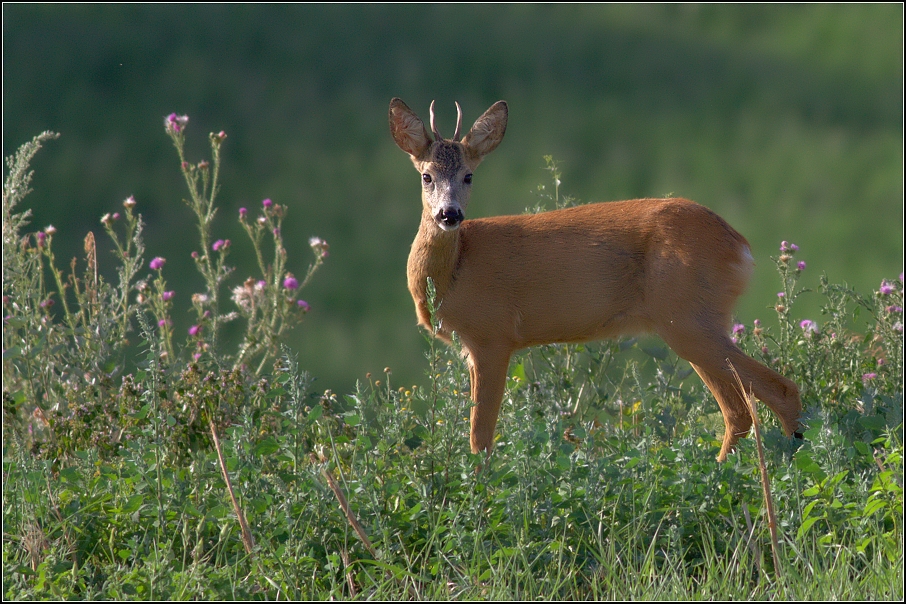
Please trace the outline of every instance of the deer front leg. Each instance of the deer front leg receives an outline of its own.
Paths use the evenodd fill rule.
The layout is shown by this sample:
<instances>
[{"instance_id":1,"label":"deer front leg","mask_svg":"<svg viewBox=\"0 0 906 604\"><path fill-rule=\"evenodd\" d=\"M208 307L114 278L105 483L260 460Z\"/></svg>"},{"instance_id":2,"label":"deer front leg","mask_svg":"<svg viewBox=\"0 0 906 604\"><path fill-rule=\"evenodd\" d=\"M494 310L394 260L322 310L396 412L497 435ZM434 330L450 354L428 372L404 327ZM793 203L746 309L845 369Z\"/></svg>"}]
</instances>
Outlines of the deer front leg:
<instances>
[{"instance_id":1,"label":"deer front leg","mask_svg":"<svg viewBox=\"0 0 906 604\"><path fill-rule=\"evenodd\" d=\"M511 351L503 350L470 349L468 353L468 362L470 373L472 406L470 416L471 422L470 439L471 449L474 454L485 450L489 456L493 448L495 430L504 392L507 372Z\"/></svg>"}]
</instances>

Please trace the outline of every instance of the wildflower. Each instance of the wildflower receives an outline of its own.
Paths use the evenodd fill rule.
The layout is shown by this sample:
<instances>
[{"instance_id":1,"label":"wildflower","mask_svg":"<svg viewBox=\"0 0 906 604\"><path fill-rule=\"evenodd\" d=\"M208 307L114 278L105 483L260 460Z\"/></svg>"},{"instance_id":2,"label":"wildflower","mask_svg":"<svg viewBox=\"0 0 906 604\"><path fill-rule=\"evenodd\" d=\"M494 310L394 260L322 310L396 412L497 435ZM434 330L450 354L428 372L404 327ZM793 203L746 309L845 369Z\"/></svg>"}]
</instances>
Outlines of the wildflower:
<instances>
[{"instance_id":1,"label":"wildflower","mask_svg":"<svg viewBox=\"0 0 906 604\"><path fill-rule=\"evenodd\" d=\"M202 356L201 353L194 353L193 355L193 359L196 361L198 361L201 357Z\"/></svg>"},{"instance_id":2,"label":"wildflower","mask_svg":"<svg viewBox=\"0 0 906 604\"><path fill-rule=\"evenodd\" d=\"M225 246L225 244L224 240L220 239L213 243L212 248L213 251L218 251Z\"/></svg>"},{"instance_id":3,"label":"wildflower","mask_svg":"<svg viewBox=\"0 0 906 604\"><path fill-rule=\"evenodd\" d=\"M51 225L48 225L43 231L47 234L45 235L51 236L55 234L56 232L56 228Z\"/></svg>"},{"instance_id":4,"label":"wildflower","mask_svg":"<svg viewBox=\"0 0 906 604\"><path fill-rule=\"evenodd\" d=\"M903 308L899 306L893 305L892 305L885 308L885 311L889 313L901 313L903 312Z\"/></svg>"},{"instance_id":5,"label":"wildflower","mask_svg":"<svg viewBox=\"0 0 906 604\"><path fill-rule=\"evenodd\" d=\"M165 129L170 132L178 133L185 129L189 120L188 116L179 116L175 113L171 113L165 120Z\"/></svg>"},{"instance_id":6,"label":"wildflower","mask_svg":"<svg viewBox=\"0 0 906 604\"><path fill-rule=\"evenodd\" d=\"M192 253L191 251L191 257L196 260L200 259L199 258L199 255L197 251L193 251Z\"/></svg>"},{"instance_id":7,"label":"wildflower","mask_svg":"<svg viewBox=\"0 0 906 604\"><path fill-rule=\"evenodd\" d=\"M273 234L276 238L277 237L280 235L280 229L278 228L274 228L273 230Z\"/></svg>"},{"instance_id":8,"label":"wildflower","mask_svg":"<svg viewBox=\"0 0 906 604\"><path fill-rule=\"evenodd\" d=\"M324 258L328 256L329 246L327 242L318 237L310 237L309 244L315 253L319 258Z\"/></svg>"},{"instance_id":9,"label":"wildflower","mask_svg":"<svg viewBox=\"0 0 906 604\"><path fill-rule=\"evenodd\" d=\"M207 170L209 167L209 163L205 160L203 160L199 162L197 167L202 170Z\"/></svg>"},{"instance_id":10,"label":"wildflower","mask_svg":"<svg viewBox=\"0 0 906 604\"><path fill-rule=\"evenodd\" d=\"M243 207L242 206L239 210L240 220L244 220L246 217L248 212L247 208Z\"/></svg>"},{"instance_id":11,"label":"wildflower","mask_svg":"<svg viewBox=\"0 0 906 604\"><path fill-rule=\"evenodd\" d=\"M819 333L819 330L816 323L810 320L804 320L800 322L800 327L805 333L809 335L812 333L816 334Z\"/></svg>"},{"instance_id":12,"label":"wildflower","mask_svg":"<svg viewBox=\"0 0 906 604\"><path fill-rule=\"evenodd\" d=\"M745 331L745 325L736 323L738 324L733 324L732 333L736 335L746 332Z\"/></svg>"},{"instance_id":13,"label":"wildflower","mask_svg":"<svg viewBox=\"0 0 906 604\"><path fill-rule=\"evenodd\" d=\"M873 372L869 372L862 375L862 378L863 382L867 382L877 377L877 373Z\"/></svg>"},{"instance_id":14,"label":"wildflower","mask_svg":"<svg viewBox=\"0 0 906 604\"><path fill-rule=\"evenodd\" d=\"M883 280L879 290L879 293L883 295L888 295L895 292L895 287L890 283L886 280Z\"/></svg>"},{"instance_id":15,"label":"wildflower","mask_svg":"<svg viewBox=\"0 0 906 604\"><path fill-rule=\"evenodd\" d=\"M782 299L785 297L785 293L783 292L778 292L777 295L778 298Z\"/></svg>"},{"instance_id":16,"label":"wildflower","mask_svg":"<svg viewBox=\"0 0 906 604\"><path fill-rule=\"evenodd\" d=\"M100 221L105 227L109 227L113 221L112 217L110 213L105 213L102 217Z\"/></svg>"},{"instance_id":17,"label":"wildflower","mask_svg":"<svg viewBox=\"0 0 906 604\"><path fill-rule=\"evenodd\" d=\"M48 308L52 307L54 303L53 299L48 298L40 303L40 307L43 308Z\"/></svg>"},{"instance_id":18,"label":"wildflower","mask_svg":"<svg viewBox=\"0 0 906 604\"><path fill-rule=\"evenodd\" d=\"M37 245L39 248L43 248L45 244L46 238L46 234L40 231L36 233Z\"/></svg>"},{"instance_id":19,"label":"wildflower","mask_svg":"<svg viewBox=\"0 0 906 604\"><path fill-rule=\"evenodd\" d=\"M297 300L297 305L302 311L307 313L310 309L310 305L305 301L301 299Z\"/></svg>"},{"instance_id":20,"label":"wildflower","mask_svg":"<svg viewBox=\"0 0 906 604\"><path fill-rule=\"evenodd\" d=\"M169 301L173 297L175 292L173 291L164 291L162 294L162 299L165 301Z\"/></svg>"},{"instance_id":21,"label":"wildflower","mask_svg":"<svg viewBox=\"0 0 906 604\"><path fill-rule=\"evenodd\" d=\"M124 199L123 205L128 209L133 208L136 204L137 203L134 197L135 196L129 196L125 201Z\"/></svg>"},{"instance_id":22,"label":"wildflower","mask_svg":"<svg viewBox=\"0 0 906 604\"><path fill-rule=\"evenodd\" d=\"M904 329L903 328L903 323L899 321L897 321L897 322L893 324L892 329L897 332L899 333L903 333Z\"/></svg>"},{"instance_id":23,"label":"wildflower","mask_svg":"<svg viewBox=\"0 0 906 604\"><path fill-rule=\"evenodd\" d=\"M264 216L260 216L257 218L257 222L262 225L266 223L266 217Z\"/></svg>"},{"instance_id":24,"label":"wildflower","mask_svg":"<svg viewBox=\"0 0 906 604\"><path fill-rule=\"evenodd\" d=\"M806 267L806 263L803 261L799 261L797 264L797 270L801 272L802 271L804 271Z\"/></svg>"},{"instance_id":25,"label":"wildflower","mask_svg":"<svg viewBox=\"0 0 906 604\"><path fill-rule=\"evenodd\" d=\"M785 240L781 242L780 251L783 252L788 252L786 251L794 252L798 251L799 247L795 244L792 244Z\"/></svg>"},{"instance_id":26,"label":"wildflower","mask_svg":"<svg viewBox=\"0 0 906 604\"><path fill-rule=\"evenodd\" d=\"M157 270L161 269L164 265L166 261L163 257L156 257L149 262L149 267L153 270Z\"/></svg>"},{"instance_id":27,"label":"wildflower","mask_svg":"<svg viewBox=\"0 0 906 604\"><path fill-rule=\"evenodd\" d=\"M292 290L296 289L300 286L297 280L292 274L287 274L287 276L283 282L283 286L285 289Z\"/></svg>"},{"instance_id":28,"label":"wildflower","mask_svg":"<svg viewBox=\"0 0 906 604\"><path fill-rule=\"evenodd\" d=\"M162 319L158 321L158 326L162 328L169 326L173 323L168 319Z\"/></svg>"},{"instance_id":29,"label":"wildflower","mask_svg":"<svg viewBox=\"0 0 906 604\"><path fill-rule=\"evenodd\" d=\"M192 295L192 303L196 305L202 305L208 302L208 295L201 293L197 293Z\"/></svg>"},{"instance_id":30,"label":"wildflower","mask_svg":"<svg viewBox=\"0 0 906 604\"><path fill-rule=\"evenodd\" d=\"M262 206L266 208L270 208L273 204L272 200L269 198L262 200Z\"/></svg>"},{"instance_id":31,"label":"wildflower","mask_svg":"<svg viewBox=\"0 0 906 604\"><path fill-rule=\"evenodd\" d=\"M198 335L201 330L201 326L199 325L193 325L189 328L188 332L190 336L194 336Z\"/></svg>"},{"instance_id":32,"label":"wildflower","mask_svg":"<svg viewBox=\"0 0 906 604\"><path fill-rule=\"evenodd\" d=\"M111 216L111 218L113 221L117 221L119 220L121 216L118 212L114 212Z\"/></svg>"}]
</instances>

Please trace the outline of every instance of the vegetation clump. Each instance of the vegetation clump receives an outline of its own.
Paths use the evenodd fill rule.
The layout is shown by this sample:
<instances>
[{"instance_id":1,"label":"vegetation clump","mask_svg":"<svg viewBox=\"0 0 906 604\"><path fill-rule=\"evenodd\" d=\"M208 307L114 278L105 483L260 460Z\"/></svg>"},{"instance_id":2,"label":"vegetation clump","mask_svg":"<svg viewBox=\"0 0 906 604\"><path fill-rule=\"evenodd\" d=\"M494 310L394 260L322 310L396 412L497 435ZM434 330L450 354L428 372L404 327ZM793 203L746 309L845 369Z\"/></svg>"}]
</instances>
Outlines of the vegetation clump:
<instances>
[{"instance_id":1,"label":"vegetation clump","mask_svg":"<svg viewBox=\"0 0 906 604\"><path fill-rule=\"evenodd\" d=\"M782 283L770 307L775 319L732 328L739 346L800 385L804 407L805 441L787 439L768 414L761 431L778 532L777 557L772 556L756 446L747 438L725 464L716 463L722 426L718 407L687 365L658 342L642 339L579 345L549 345L521 352L511 364L494 454L487 460L468 449L468 372L457 353L427 337L428 387L397 384L389 367L382 376L367 375L350 394L312 393L310 379L280 340L309 308L297 295L329 254L326 242L312 238L313 261L303 279L289 273L281 225L286 207L265 198L256 217L246 208L238 213L261 270L230 288L227 255L239 245L213 235L223 133L211 134L212 162L188 163L183 146L189 118L172 114L164 128L176 146L201 242L193 257L204 284L199 293L172 291L165 280L167 256L146 257L138 201L131 197L101 220L118 264L114 281L108 281L93 233L85 238L85 256L61 271L53 251L53 238L68 235L53 227L27 233L28 212L18 208L32 180L28 162L52 134L42 134L9 159L3 194L3 591L7 599L465 598L644 599L903 599L903 277L886 280L869 296L822 279L823 316L796 322L789 310L804 293L798 278L818 262L787 241L774 260ZM224 351L220 332L232 322L244 323L242 342L235 352ZM171 319L179 304L196 317L187 334L174 334ZM560 173L549 159L555 184L554 203L560 204Z\"/></svg>"}]
</instances>

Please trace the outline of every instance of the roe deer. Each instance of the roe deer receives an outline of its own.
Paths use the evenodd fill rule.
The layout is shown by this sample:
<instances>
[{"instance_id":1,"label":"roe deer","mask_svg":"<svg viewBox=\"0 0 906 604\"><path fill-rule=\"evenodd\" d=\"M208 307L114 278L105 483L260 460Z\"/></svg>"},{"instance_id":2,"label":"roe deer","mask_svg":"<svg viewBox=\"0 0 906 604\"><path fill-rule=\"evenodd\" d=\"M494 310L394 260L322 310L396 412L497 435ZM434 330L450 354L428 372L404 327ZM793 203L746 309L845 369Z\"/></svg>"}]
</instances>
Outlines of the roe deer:
<instances>
[{"instance_id":1,"label":"roe deer","mask_svg":"<svg viewBox=\"0 0 906 604\"><path fill-rule=\"evenodd\" d=\"M538 344L579 342L645 332L658 334L678 355L689 362L715 396L727 426L718 458L722 462L753 423L728 364L732 362L746 386L778 416L787 435L798 434L801 406L798 388L793 382L745 355L729 337L732 307L745 288L755 265L747 241L714 212L685 198L645 199L583 205L536 214L464 220L475 167L502 142L509 112L504 100L492 105L459 141L462 118L460 107L453 139L443 139L434 124L434 103L430 109L432 139L420 118L398 98L392 99L389 109L390 131L397 145L409 155L422 180L422 212L420 225L407 262L408 286L415 303L419 324L432 329L426 290L429 276L436 287L437 337L449 343L453 332L458 333L470 372L472 402L470 441L472 452L491 452L510 359L514 351Z\"/></svg>"}]
</instances>

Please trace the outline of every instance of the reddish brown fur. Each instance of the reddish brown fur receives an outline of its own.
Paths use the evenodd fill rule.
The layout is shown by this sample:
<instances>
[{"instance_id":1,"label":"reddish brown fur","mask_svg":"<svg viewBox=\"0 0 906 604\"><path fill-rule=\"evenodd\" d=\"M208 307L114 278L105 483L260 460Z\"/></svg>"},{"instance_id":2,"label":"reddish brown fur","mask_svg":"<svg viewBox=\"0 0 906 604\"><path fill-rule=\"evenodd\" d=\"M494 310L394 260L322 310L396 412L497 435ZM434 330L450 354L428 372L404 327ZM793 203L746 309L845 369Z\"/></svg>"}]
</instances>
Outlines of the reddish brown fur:
<instances>
[{"instance_id":1,"label":"reddish brown fur","mask_svg":"<svg viewBox=\"0 0 906 604\"><path fill-rule=\"evenodd\" d=\"M469 189L461 182L502 139L506 121L506 104L496 103L461 141L431 141L417 117L397 98L391 104L391 130L398 145L410 154L418 171L433 177L423 187L423 217L408 261L408 281L420 324L431 329L426 294L427 277L435 282L438 302L439 337L448 342L455 331L462 342L470 368L472 407L470 440L473 451L491 450L510 357L518 349L544 343L577 342L648 332L659 334L678 355L689 361L717 399L727 425L719 458L723 461L740 437L746 435L752 423L744 401L737 391L727 360L735 366L745 384L778 415L788 436L797 430L801 405L796 384L745 355L729 338L732 308L746 286L754 265L747 241L714 212L687 199L643 199L586 205L537 214L467 220L451 228L440 223L438 211L467 206ZM434 157L445 157L443 167L432 164ZM450 157L461 157L461 165L450 163Z\"/></svg>"}]
</instances>

